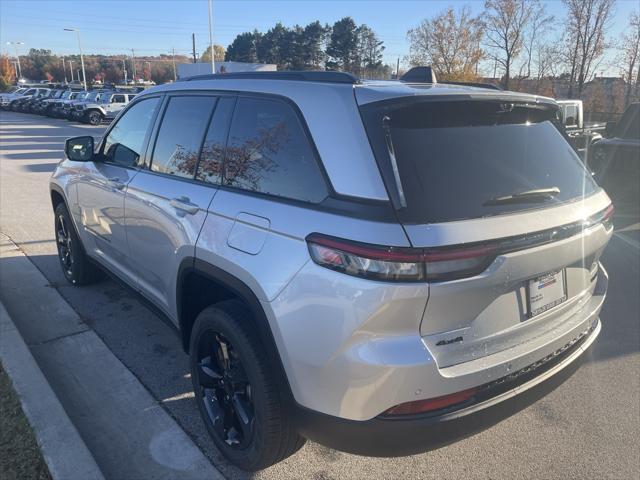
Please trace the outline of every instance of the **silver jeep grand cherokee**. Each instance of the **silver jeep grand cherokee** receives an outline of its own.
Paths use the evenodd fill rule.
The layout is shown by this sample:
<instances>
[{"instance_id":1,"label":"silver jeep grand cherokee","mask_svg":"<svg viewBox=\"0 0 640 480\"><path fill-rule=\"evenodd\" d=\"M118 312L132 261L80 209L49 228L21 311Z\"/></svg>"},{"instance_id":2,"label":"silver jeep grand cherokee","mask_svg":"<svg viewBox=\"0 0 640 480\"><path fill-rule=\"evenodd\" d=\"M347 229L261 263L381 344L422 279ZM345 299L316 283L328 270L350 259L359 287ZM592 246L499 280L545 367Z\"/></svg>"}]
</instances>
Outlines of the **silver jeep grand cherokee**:
<instances>
[{"instance_id":1,"label":"silver jeep grand cherokee","mask_svg":"<svg viewBox=\"0 0 640 480\"><path fill-rule=\"evenodd\" d=\"M570 375L600 332L599 314L609 281L598 260L612 234L610 199L590 176L562 134L555 101L542 97L456 85L361 81L347 74L332 72L269 72L197 77L141 92L118 117L95 147L92 137L71 138L50 183L59 256L66 278L76 286L96 280L99 265L135 289L175 325L190 359L196 403L216 446L229 460L247 470L261 469L294 454L307 438L346 452L380 456L405 455L436 448L489 427L544 395Z\"/></svg>"}]
</instances>

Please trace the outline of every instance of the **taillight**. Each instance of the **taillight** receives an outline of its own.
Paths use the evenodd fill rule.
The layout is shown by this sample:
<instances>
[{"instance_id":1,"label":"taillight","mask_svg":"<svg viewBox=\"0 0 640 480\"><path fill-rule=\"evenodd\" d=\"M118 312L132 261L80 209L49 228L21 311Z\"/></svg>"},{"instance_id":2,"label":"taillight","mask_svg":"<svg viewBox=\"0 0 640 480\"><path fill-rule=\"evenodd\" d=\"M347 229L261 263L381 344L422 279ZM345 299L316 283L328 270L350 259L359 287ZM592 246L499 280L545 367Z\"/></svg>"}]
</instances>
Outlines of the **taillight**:
<instances>
[{"instance_id":1,"label":"taillight","mask_svg":"<svg viewBox=\"0 0 640 480\"><path fill-rule=\"evenodd\" d=\"M414 401L401 404L393 407L384 412L382 416L401 415L409 415L429 412L446 408L466 402L472 399L477 392L477 387L443 396L430 399Z\"/></svg>"},{"instance_id":2,"label":"taillight","mask_svg":"<svg viewBox=\"0 0 640 480\"><path fill-rule=\"evenodd\" d=\"M436 249L408 248L404 247L386 247L349 241L312 233L307 239L308 246L311 257L316 264L343 273L355 276L386 281L442 281L462 278L482 272L493 260L497 253L494 247L488 246Z\"/></svg>"},{"instance_id":3,"label":"taillight","mask_svg":"<svg viewBox=\"0 0 640 480\"><path fill-rule=\"evenodd\" d=\"M615 212L615 209L612 203L605 210L602 214L602 220L601 220L605 227L606 228L608 229L612 227L612 218Z\"/></svg>"},{"instance_id":4,"label":"taillight","mask_svg":"<svg viewBox=\"0 0 640 480\"><path fill-rule=\"evenodd\" d=\"M373 279L389 281L416 281L425 280L424 264L422 262L422 250L418 249L394 247L384 247L342 240L311 233L306 239L311 257L318 265L350 275Z\"/></svg>"},{"instance_id":5,"label":"taillight","mask_svg":"<svg viewBox=\"0 0 640 480\"><path fill-rule=\"evenodd\" d=\"M432 281L457 279L477 274L485 270L495 257L497 253L496 248L492 246L481 246L477 247L467 247L451 249L433 250L425 250L424 257L426 267L427 279Z\"/></svg>"}]
</instances>

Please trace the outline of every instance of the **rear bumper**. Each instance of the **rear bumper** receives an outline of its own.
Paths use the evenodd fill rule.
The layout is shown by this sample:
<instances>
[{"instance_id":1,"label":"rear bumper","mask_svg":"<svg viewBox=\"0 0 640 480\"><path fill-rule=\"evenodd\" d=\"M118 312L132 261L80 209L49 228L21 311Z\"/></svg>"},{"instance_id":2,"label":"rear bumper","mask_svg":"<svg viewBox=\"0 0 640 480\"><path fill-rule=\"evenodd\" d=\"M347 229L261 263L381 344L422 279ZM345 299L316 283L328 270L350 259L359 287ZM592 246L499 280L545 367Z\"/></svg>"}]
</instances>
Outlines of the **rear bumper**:
<instances>
[{"instance_id":1,"label":"rear bumper","mask_svg":"<svg viewBox=\"0 0 640 480\"><path fill-rule=\"evenodd\" d=\"M478 395L478 399L460 408L426 414L390 418L378 417L365 421L348 420L323 414L299 407L297 411L297 423L300 433L307 438L338 450L361 455L376 456L399 456L415 454L442 447L486 429L532 404L556 388L577 371L589 349L599 334L602 326L597 318L591 329L579 339L546 361L489 384L486 390Z\"/></svg>"}]
</instances>

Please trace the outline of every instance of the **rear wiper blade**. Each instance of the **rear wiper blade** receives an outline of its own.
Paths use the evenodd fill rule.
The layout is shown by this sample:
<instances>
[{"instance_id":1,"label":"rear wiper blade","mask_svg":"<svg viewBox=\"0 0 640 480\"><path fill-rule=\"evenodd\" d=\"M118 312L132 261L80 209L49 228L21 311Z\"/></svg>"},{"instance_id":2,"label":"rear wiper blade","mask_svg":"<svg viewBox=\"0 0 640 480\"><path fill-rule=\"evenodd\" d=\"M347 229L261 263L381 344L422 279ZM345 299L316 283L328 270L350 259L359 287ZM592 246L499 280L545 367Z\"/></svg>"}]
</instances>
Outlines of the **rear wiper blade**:
<instances>
[{"instance_id":1,"label":"rear wiper blade","mask_svg":"<svg viewBox=\"0 0 640 480\"><path fill-rule=\"evenodd\" d=\"M550 187L546 188L534 189L516 193L510 195L494 197L483 203L483 206L499 205L503 204L516 203L544 202L552 199L561 193L559 187Z\"/></svg>"}]
</instances>

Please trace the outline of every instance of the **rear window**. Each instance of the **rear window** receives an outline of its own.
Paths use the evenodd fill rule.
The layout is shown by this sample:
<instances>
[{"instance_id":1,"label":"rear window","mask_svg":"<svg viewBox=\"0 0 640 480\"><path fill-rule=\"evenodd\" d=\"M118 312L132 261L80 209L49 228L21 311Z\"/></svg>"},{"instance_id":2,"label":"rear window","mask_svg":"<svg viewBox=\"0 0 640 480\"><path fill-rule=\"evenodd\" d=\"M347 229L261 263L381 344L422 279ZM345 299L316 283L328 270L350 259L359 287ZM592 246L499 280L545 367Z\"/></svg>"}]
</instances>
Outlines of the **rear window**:
<instances>
[{"instance_id":1,"label":"rear window","mask_svg":"<svg viewBox=\"0 0 640 480\"><path fill-rule=\"evenodd\" d=\"M362 107L366 128L388 188L396 190L398 201L405 205L397 211L401 221L407 223L434 223L490 216L549 206L574 200L593 193L598 187L556 126L558 113L555 108L536 105L507 103L496 101L411 102L405 99L393 102L379 102ZM541 194L540 189L550 194Z\"/></svg>"}]
</instances>

